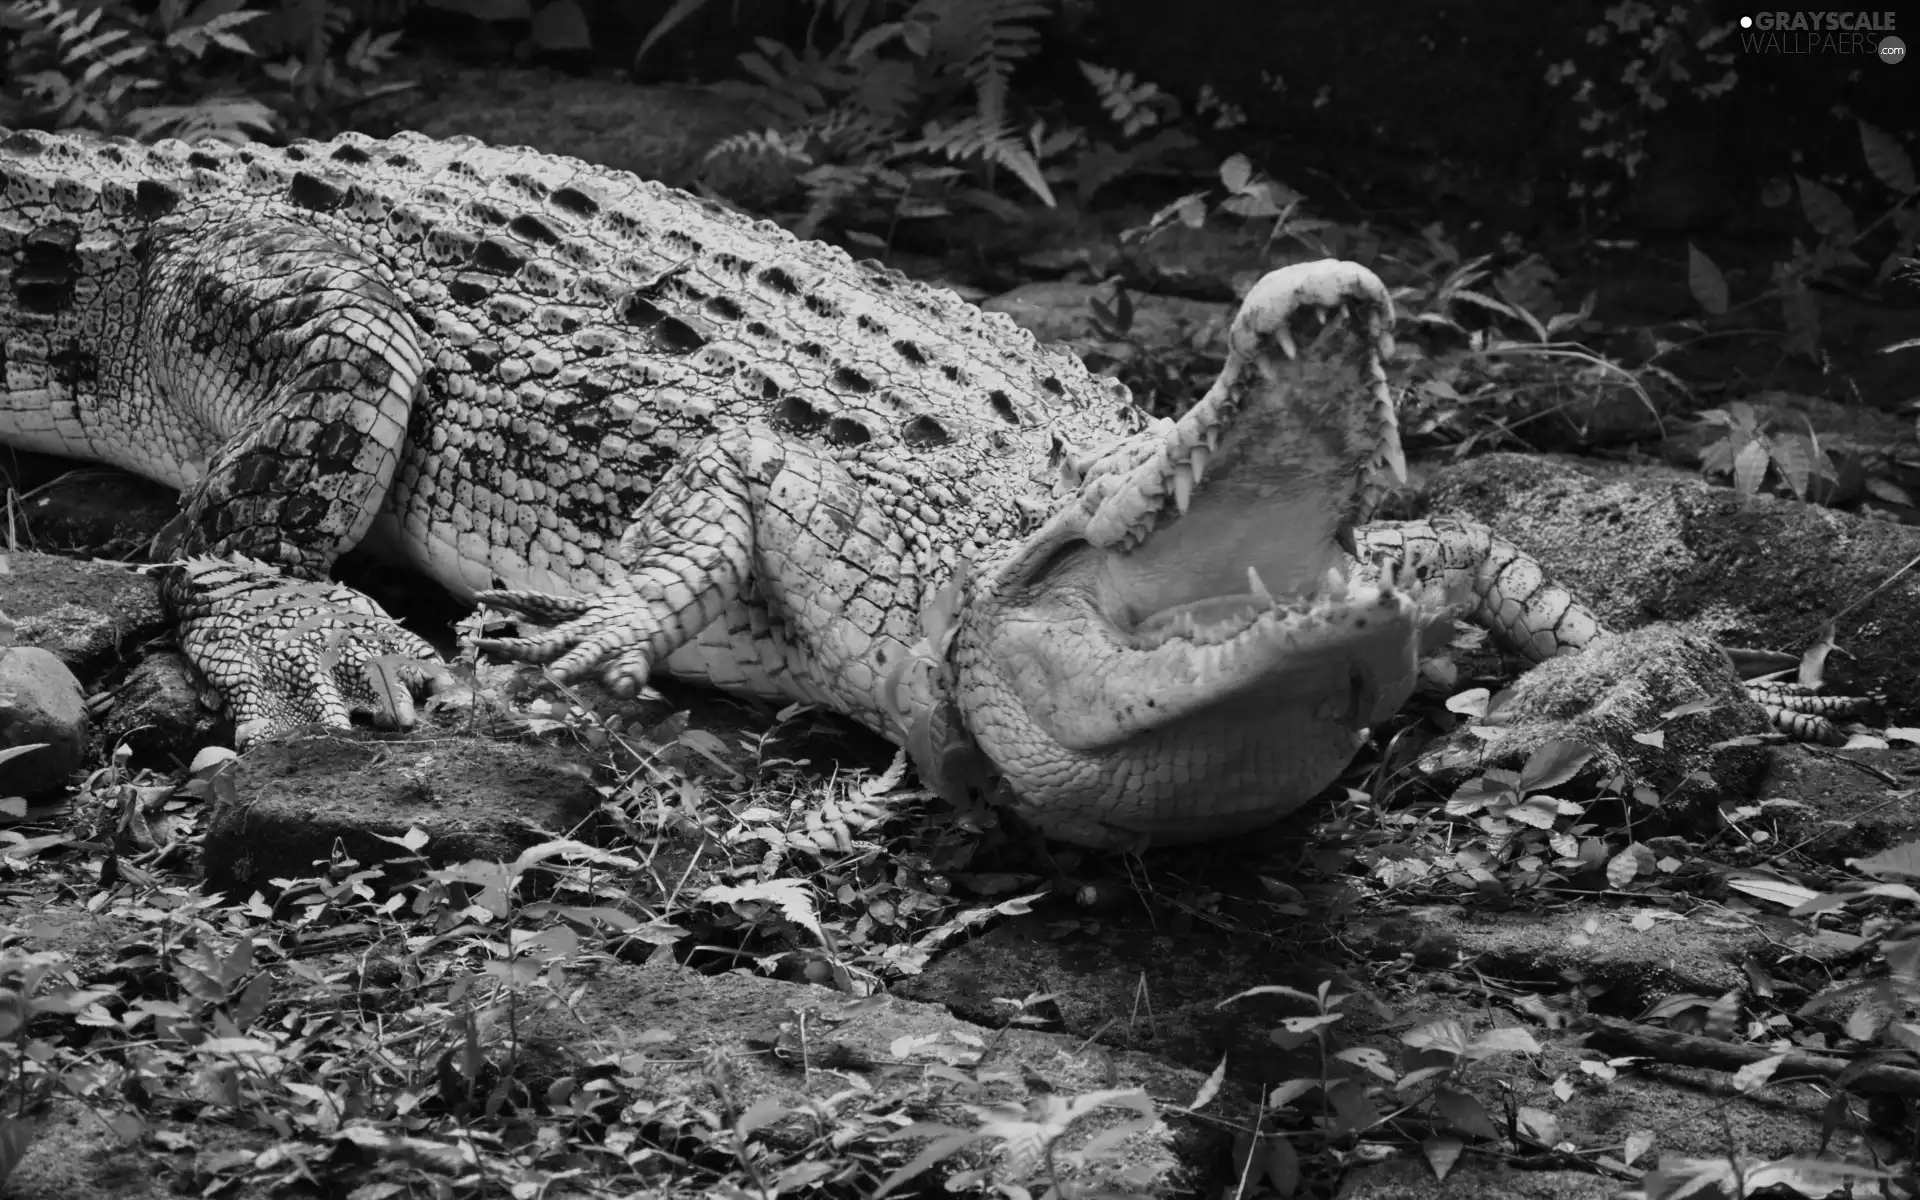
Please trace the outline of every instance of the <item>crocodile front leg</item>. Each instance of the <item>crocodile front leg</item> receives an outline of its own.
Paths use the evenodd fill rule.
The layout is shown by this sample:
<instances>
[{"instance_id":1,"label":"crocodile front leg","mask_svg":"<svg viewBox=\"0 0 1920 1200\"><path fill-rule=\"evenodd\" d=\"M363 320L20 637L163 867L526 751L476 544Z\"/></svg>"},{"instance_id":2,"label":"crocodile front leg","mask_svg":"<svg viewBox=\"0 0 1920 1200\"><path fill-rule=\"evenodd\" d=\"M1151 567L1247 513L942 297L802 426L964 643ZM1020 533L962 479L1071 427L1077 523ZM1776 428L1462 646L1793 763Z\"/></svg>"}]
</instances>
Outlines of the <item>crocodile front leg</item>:
<instances>
[{"instance_id":1,"label":"crocodile front leg","mask_svg":"<svg viewBox=\"0 0 1920 1200\"><path fill-rule=\"evenodd\" d=\"M881 702L882 677L918 637L918 590L900 528L879 497L837 462L799 442L748 426L713 435L694 447L662 480L618 543L623 576L591 595L567 596L516 590L481 591L476 599L554 628L522 638L483 640L478 646L524 662L548 663L563 680L598 670L615 694L633 695L669 658L724 619L730 634L717 652L731 655L793 698L826 704L877 729L888 729L889 711Z\"/></svg>"},{"instance_id":2,"label":"crocodile front leg","mask_svg":"<svg viewBox=\"0 0 1920 1200\"><path fill-rule=\"evenodd\" d=\"M364 597L340 587L277 586L266 563L308 580L324 580L336 558L366 535L388 492L426 365L420 338L380 267L327 235L282 219L184 208L155 222L140 253L96 256L87 241L49 225L37 235L65 252L45 251L10 279L16 299L0 348L6 371L0 397L0 438L53 453L113 462L182 489L182 511L154 541L157 557L247 556L234 577L203 575L209 559L198 559L167 588L189 657L227 698L242 739L312 720L339 727L371 703L365 665L381 657L433 655ZM411 704L385 704L396 724L411 723ZM279 593L285 607L260 600Z\"/></svg>"},{"instance_id":3,"label":"crocodile front leg","mask_svg":"<svg viewBox=\"0 0 1920 1200\"><path fill-rule=\"evenodd\" d=\"M1423 586L1434 588L1440 605L1451 607L1488 631L1499 645L1535 663L1581 651L1604 631L1598 619L1572 592L1552 580L1533 558L1482 524L1444 517L1431 520L1371 523L1358 529L1355 554L1363 565L1378 569L1408 567Z\"/></svg>"},{"instance_id":4,"label":"crocodile front leg","mask_svg":"<svg viewBox=\"0 0 1920 1200\"><path fill-rule=\"evenodd\" d=\"M259 561L235 555L231 560L197 558L169 567L161 576L161 595L184 652L221 696L236 724L236 741L242 746L261 736L309 724L344 728L355 715L410 728L415 718L413 693L428 685L437 656L429 644L401 628L368 597L344 585L296 580Z\"/></svg>"},{"instance_id":5,"label":"crocodile front leg","mask_svg":"<svg viewBox=\"0 0 1920 1200\"><path fill-rule=\"evenodd\" d=\"M324 578L338 556L366 535L392 484L411 409L425 373L425 355L408 312L367 259L321 233L268 220L250 219L209 225L157 241L144 281L149 299L137 323L125 387L163 415L151 431L174 440L173 455L188 475L180 514L155 541L163 556L238 553L273 562L306 579ZM95 453L112 454L95 436Z\"/></svg>"},{"instance_id":6,"label":"crocodile front leg","mask_svg":"<svg viewBox=\"0 0 1920 1200\"><path fill-rule=\"evenodd\" d=\"M210 227L158 246L148 268L148 302L138 346L153 400L184 426L198 423L218 439L199 476L183 490L181 514L155 539L156 556L231 555L237 560L224 571L201 560L179 571L164 592L179 623L182 649L226 699L240 744L311 722L345 728L358 713L404 729L415 723L410 691L430 682L420 668L381 669L381 664L438 660L429 646L404 630L368 598L344 586L275 581L243 556L276 564L302 579L324 581L338 555L365 537L391 486L426 361L414 324L373 263L322 233L251 218Z\"/></svg>"},{"instance_id":7,"label":"crocodile front leg","mask_svg":"<svg viewBox=\"0 0 1920 1200\"><path fill-rule=\"evenodd\" d=\"M1433 607L1448 609L1484 627L1499 646L1534 663L1582 651L1606 630L1595 614L1570 590L1553 580L1534 558L1484 525L1460 519L1439 519L1375 523L1359 529L1356 553L1363 566L1377 570L1410 569L1419 586L1430 590ZM1868 703L1863 698L1820 695L1796 684L1748 682L1747 695L1760 706L1776 730L1795 740L1840 745L1847 740L1832 719L1852 715Z\"/></svg>"}]
</instances>

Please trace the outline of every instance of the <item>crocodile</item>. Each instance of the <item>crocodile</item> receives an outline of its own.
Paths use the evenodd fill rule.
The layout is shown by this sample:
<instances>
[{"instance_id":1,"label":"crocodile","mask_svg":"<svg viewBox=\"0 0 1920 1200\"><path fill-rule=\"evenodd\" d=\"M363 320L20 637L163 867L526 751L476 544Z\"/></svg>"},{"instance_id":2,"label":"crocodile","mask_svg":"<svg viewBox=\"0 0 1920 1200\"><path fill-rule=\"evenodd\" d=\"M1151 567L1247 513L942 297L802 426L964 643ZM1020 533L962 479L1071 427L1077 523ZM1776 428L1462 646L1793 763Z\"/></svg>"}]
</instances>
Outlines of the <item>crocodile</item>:
<instances>
[{"instance_id":1,"label":"crocodile","mask_svg":"<svg viewBox=\"0 0 1920 1200\"><path fill-rule=\"evenodd\" d=\"M0 131L0 443L116 465L181 490L181 511L154 543L184 650L227 701L242 740L380 711L403 728L415 719L408 688L379 687L382 665L434 657L367 598L327 578L340 554L358 545L408 562L463 599L495 605L544 630L484 640L482 648L631 695L659 673L737 693L824 705L902 744L939 787L986 786L1043 833L1092 845L1215 838L1267 823L1323 789L1413 688L1420 649L1457 613L1471 612L1532 659L1577 650L1599 630L1590 613L1508 544L1464 522L1361 527L1405 470L1383 363L1392 302L1371 271L1331 260L1286 267L1261 279L1237 310L1222 375L1178 420L1147 420L1122 385L948 292L688 193L570 158L414 134L265 146L107 140ZM1404 562L1407 546L1430 548L1421 571Z\"/></svg>"}]
</instances>

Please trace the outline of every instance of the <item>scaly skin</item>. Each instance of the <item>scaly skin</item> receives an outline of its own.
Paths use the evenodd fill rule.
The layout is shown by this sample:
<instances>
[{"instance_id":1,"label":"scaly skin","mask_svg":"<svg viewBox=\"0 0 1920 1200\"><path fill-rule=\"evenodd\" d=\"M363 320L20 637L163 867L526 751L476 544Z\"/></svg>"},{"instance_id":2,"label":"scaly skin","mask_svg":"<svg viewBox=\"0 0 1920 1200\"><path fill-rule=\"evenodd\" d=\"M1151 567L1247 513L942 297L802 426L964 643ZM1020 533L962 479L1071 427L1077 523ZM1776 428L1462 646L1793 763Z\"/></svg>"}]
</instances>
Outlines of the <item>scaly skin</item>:
<instances>
[{"instance_id":1,"label":"scaly skin","mask_svg":"<svg viewBox=\"0 0 1920 1200\"><path fill-rule=\"evenodd\" d=\"M122 466L183 489L182 513L157 548L192 559L166 583L190 655L224 692L245 737L385 707L406 725L410 707L368 680L425 649L351 591L279 579L271 568L322 581L340 552L364 542L405 558L458 594L503 604L556 628L494 647L631 691L657 670L742 693L822 703L908 745L931 778L967 754L1048 832L1100 845L1144 833L1181 841L1278 817L1344 766L1365 729L1404 698L1427 610L1386 577L1325 578L1400 465L1397 433L1378 361L1391 310L1371 273L1332 261L1287 269L1258 284L1238 316L1223 377L1182 420L1146 425L1120 386L954 296L683 193L567 158L408 135L266 149L0 134L0 442Z\"/></svg>"},{"instance_id":2,"label":"scaly skin","mask_svg":"<svg viewBox=\"0 0 1920 1200\"><path fill-rule=\"evenodd\" d=\"M921 604L960 557L996 558L1052 503L1061 444L1107 445L1143 427L1122 387L955 296L663 186L563 158L414 136L287 148L155 145L18 134L0 140L0 439L36 450L113 463L183 489L183 513L166 552L250 556L314 579L363 539L397 553L465 598L493 586L578 597L616 586L644 599L653 628L635 636L674 675L760 696L814 701L885 728L877 681L920 635Z\"/></svg>"}]
</instances>

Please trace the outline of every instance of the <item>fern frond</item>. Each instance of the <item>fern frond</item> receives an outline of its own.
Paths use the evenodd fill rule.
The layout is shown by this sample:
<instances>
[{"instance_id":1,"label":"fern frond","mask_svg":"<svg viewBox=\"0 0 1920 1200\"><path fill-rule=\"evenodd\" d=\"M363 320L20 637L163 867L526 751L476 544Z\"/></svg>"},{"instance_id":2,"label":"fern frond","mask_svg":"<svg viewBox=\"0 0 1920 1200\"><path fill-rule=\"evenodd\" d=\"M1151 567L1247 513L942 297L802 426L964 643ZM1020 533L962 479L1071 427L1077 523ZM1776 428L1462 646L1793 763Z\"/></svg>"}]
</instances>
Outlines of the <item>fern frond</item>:
<instances>
[{"instance_id":1,"label":"fern frond","mask_svg":"<svg viewBox=\"0 0 1920 1200\"><path fill-rule=\"evenodd\" d=\"M815 236L820 227L843 207L847 201L869 195L888 173L876 164L860 163L851 165L827 164L808 171L804 177L808 206L802 217L793 227L796 236L807 238Z\"/></svg>"},{"instance_id":2,"label":"fern frond","mask_svg":"<svg viewBox=\"0 0 1920 1200\"><path fill-rule=\"evenodd\" d=\"M1103 109L1129 138L1160 122L1163 116L1178 117L1179 108L1177 99L1159 89L1155 84L1138 80L1132 72L1124 72L1082 61L1080 68L1093 87Z\"/></svg>"},{"instance_id":3,"label":"fern frond","mask_svg":"<svg viewBox=\"0 0 1920 1200\"><path fill-rule=\"evenodd\" d=\"M765 903L774 906L787 920L808 930L825 944L828 940L820 924L815 903L808 885L802 880L784 878L751 882L739 886L720 885L710 886L701 893L701 901L719 903Z\"/></svg>"},{"instance_id":4,"label":"fern frond","mask_svg":"<svg viewBox=\"0 0 1920 1200\"><path fill-rule=\"evenodd\" d=\"M247 98L211 97L189 106L157 105L132 110L125 116L139 140L150 141L166 135L190 142L211 138L241 145L253 139L248 130L271 135L277 128L278 114L259 101Z\"/></svg>"},{"instance_id":5,"label":"fern frond","mask_svg":"<svg viewBox=\"0 0 1920 1200\"><path fill-rule=\"evenodd\" d=\"M727 160L771 160L795 165L810 166L813 160L805 150L806 136L804 132L790 133L771 128L732 135L719 141L704 154L703 162L711 163Z\"/></svg>"},{"instance_id":6,"label":"fern frond","mask_svg":"<svg viewBox=\"0 0 1920 1200\"><path fill-rule=\"evenodd\" d=\"M925 127L921 140L896 147L898 153L935 153L955 162L974 160L990 163L1014 174L1038 198L1049 207L1055 206L1056 201L1031 150L1005 119L989 121L975 115L944 125L932 121Z\"/></svg>"},{"instance_id":7,"label":"fern frond","mask_svg":"<svg viewBox=\"0 0 1920 1200\"><path fill-rule=\"evenodd\" d=\"M1052 11L1052 0L918 0L905 17L928 30L930 36L924 57L935 70L958 69L968 84L978 87L985 78L1011 76L1013 65L1036 50L1041 36L1037 27Z\"/></svg>"},{"instance_id":8,"label":"fern frond","mask_svg":"<svg viewBox=\"0 0 1920 1200\"><path fill-rule=\"evenodd\" d=\"M870 110L864 103L846 102L836 107L810 126L805 132L820 143L829 158L840 161L861 161L877 159L890 149L897 131L893 122Z\"/></svg>"},{"instance_id":9,"label":"fern frond","mask_svg":"<svg viewBox=\"0 0 1920 1200\"><path fill-rule=\"evenodd\" d=\"M986 43L965 66L967 80L977 88L984 88L987 80L994 80L1003 89L1018 61L1031 55L1038 47L1040 40L1038 24L1050 14L1051 4L1045 0L996 0L983 6L988 12Z\"/></svg>"}]
</instances>

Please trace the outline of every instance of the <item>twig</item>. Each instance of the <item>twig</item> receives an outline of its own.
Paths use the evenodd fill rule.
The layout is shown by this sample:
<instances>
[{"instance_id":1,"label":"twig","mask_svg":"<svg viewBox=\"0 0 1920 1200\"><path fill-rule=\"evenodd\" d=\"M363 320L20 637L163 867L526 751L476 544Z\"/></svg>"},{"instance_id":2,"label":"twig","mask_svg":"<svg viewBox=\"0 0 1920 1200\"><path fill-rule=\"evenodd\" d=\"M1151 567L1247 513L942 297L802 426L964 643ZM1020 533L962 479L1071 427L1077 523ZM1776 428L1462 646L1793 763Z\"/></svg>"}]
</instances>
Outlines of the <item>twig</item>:
<instances>
[{"instance_id":1,"label":"twig","mask_svg":"<svg viewBox=\"0 0 1920 1200\"><path fill-rule=\"evenodd\" d=\"M1837 623L1867 603L1907 572L1920 565L1920 554L1895 571L1863 596L1848 605L1829 619Z\"/></svg>"},{"instance_id":2,"label":"twig","mask_svg":"<svg viewBox=\"0 0 1920 1200\"><path fill-rule=\"evenodd\" d=\"M1902 781L1889 773L1862 761L1849 758L1838 752L1839 748L1802 744L1805 750L1853 767L1873 777L1890 787L1898 788ZM1885 803L1894 803L1898 797ZM1876 807L1885 807L1884 803Z\"/></svg>"},{"instance_id":3,"label":"twig","mask_svg":"<svg viewBox=\"0 0 1920 1200\"><path fill-rule=\"evenodd\" d=\"M1610 1054L1645 1056L1667 1064L1733 1071L1775 1055L1765 1047L1738 1045L1609 1017L1591 1016L1581 1023L1590 1046ZM1846 1059L1790 1052L1772 1077L1783 1082L1793 1076L1811 1076L1833 1082L1844 1072L1848 1075L1846 1086L1852 1091L1920 1095L1920 1070L1879 1063L1860 1065Z\"/></svg>"}]
</instances>

